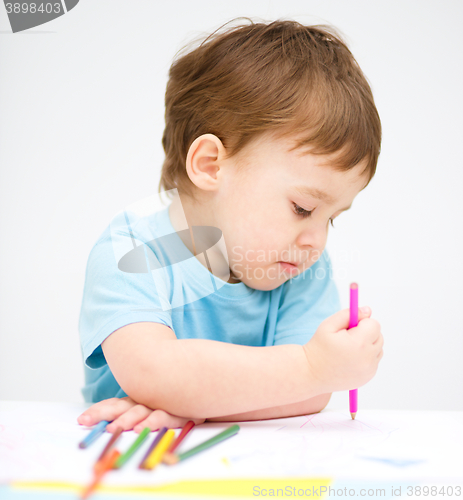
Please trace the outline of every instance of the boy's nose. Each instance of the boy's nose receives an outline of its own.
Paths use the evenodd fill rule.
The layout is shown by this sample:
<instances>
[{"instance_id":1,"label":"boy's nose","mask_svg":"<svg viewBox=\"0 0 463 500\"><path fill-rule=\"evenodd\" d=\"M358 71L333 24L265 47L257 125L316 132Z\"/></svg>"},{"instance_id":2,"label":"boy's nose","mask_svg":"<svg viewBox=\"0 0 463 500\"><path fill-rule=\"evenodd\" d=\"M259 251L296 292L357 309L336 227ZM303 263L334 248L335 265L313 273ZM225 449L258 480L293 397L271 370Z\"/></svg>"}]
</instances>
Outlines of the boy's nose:
<instances>
[{"instance_id":1,"label":"boy's nose","mask_svg":"<svg viewBox=\"0 0 463 500\"><path fill-rule=\"evenodd\" d=\"M315 250L321 250L325 247L327 236L327 228L323 228L319 226L313 226L302 231L298 236L296 243L301 248L305 248L309 247Z\"/></svg>"}]
</instances>

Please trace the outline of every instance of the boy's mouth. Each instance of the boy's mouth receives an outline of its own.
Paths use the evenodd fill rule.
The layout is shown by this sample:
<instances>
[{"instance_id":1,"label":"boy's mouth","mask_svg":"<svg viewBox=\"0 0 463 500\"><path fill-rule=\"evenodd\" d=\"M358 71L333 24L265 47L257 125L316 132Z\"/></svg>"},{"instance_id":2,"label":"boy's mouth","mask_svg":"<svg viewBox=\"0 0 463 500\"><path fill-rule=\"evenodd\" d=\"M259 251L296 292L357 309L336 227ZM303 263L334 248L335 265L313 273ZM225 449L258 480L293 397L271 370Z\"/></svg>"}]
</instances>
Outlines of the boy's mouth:
<instances>
[{"instance_id":1,"label":"boy's mouth","mask_svg":"<svg viewBox=\"0 0 463 500\"><path fill-rule=\"evenodd\" d=\"M296 263L279 261L280 266L286 271L293 272L297 271L298 267L298 264Z\"/></svg>"}]
</instances>

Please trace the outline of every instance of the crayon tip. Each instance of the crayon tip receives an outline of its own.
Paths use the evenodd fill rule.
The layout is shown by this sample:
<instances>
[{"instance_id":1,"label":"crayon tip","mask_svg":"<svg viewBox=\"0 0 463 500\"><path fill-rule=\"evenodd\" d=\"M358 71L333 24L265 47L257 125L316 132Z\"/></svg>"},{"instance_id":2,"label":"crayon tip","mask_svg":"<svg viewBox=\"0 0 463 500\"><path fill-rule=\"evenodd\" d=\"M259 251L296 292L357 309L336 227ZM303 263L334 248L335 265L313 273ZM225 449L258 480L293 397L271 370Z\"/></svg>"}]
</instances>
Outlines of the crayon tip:
<instances>
[{"instance_id":1,"label":"crayon tip","mask_svg":"<svg viewBox=\"0 0 463 500\"><path fill-rule=\"evenodd\" d=\"M354 420L356 416L356 412L351 412L351 416L353 420Z\"/></svg>"}]
</instances>

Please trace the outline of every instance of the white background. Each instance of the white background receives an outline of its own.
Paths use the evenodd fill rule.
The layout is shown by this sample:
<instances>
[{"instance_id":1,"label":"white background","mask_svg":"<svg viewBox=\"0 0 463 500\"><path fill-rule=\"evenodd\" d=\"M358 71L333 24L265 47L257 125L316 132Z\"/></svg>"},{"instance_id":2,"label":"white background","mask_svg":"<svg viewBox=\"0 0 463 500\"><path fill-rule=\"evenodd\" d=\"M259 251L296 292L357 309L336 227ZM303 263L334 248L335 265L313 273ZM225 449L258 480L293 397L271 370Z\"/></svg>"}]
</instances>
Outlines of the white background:
<instances>
[{"instance_id":1,"label":"white background","mask_svg":"<svg viewBox=\"0 0 463 500\"><path fill-rule=\"evenodd\" d=\"M12 34L3 4L0 10L0 399L66 401L82 401L83 370L77 328L86 263L91 248L117 211L156 192L163 158L164 95L168 69L176 52L195 37L208 34L235 17L244 16L257 20L293 19L306 24L331 24L340 29L372 86L383 127L383 146L376 177L355 200L353 208L338 219L328 241L343 305L347 308L349 281L359 282L361 305L369 304L383 328L385 354L375 378L359 390L359 404L362 408L463 410L462 241L462 95L463 3L457 0L336 0L214 1L82 0L71 12L56 20L22 33ZM335 393L328 407L347 409L347 393Z\"/></svg>"}]
</instances>

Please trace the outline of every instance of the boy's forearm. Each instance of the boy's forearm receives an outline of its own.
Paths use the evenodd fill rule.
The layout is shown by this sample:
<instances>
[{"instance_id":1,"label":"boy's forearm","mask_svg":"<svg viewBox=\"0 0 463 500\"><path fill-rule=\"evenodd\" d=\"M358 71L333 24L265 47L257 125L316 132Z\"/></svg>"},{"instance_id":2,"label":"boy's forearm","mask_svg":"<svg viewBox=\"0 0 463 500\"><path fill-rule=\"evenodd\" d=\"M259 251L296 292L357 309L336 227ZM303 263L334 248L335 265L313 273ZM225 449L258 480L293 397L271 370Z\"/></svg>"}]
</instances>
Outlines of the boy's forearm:
<instances>
[{"instance_id":1,"label":"boy's forearm","mask_svg":"<svg viewBox=\"0 0 463 500\"><path fill-rule=\"evenodd\" d=\"M220 417L208 418L207 421L248 421L283 418L317 413L324 409L330 400L331 394L322 394L307 400L292 404L258 410Z\"/></svg>"},{"instance_id":2,"label":"boy's forearm","mask_svg":"<svg viewBox=\"0 0 463 500\"><path fill-rule=\"evenodd\" d=\"M185 339L159 340L145 335L142 345L127 336L113 353L120 360L108 359L108 363L121 386L132 399L151 408L159 408L175 415L196 418L212 418L282 406L303 401L323 393L311 372L303 347L296 345L288 345L265 347L250 347L203 339Z\"/></svg>"}]
</instances>

